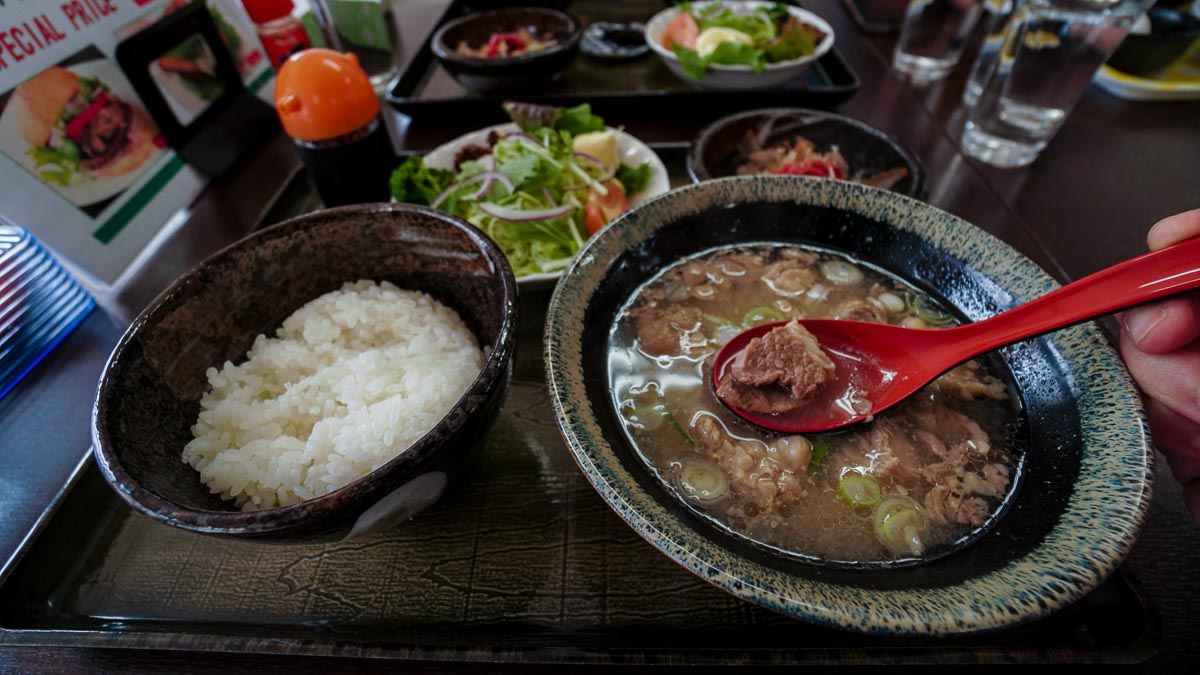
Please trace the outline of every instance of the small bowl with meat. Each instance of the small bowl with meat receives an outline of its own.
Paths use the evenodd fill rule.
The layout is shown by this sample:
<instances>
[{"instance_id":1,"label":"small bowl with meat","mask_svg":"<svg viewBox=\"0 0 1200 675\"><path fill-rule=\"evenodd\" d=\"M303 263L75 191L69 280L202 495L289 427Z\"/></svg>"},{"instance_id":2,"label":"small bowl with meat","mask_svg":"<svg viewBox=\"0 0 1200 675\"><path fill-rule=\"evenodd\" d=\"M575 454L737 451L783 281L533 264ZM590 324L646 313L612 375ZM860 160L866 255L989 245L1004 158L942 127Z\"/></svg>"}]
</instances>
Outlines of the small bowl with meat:
<instances>
[{"instance_id":1,"label":"small bowl with meat","mask_svg":"<svg viewBox=\"0 0 1200 675\"><path fill-rule=\"evenodd\" d=\"M806 175L846 180L891 190L911 197L922 198L925 193L926 172L919 158L896 137L861 121L828 112L795 108L776 108L744 112L720 119L704 129L693 142L687 161L689 175L696 182L727 176L765 174Z\"/></svg>"},{"instance_id":2,"label":"small bowl with meat","mask_svg":"<svg viewBox=\"0 0 1200 675\"><path fill-rule=\"evenodd\" d=\"M1116 354L1092 325L1074 327L961 364L902 404L842 432L805 435L778 433L744 420L729 408L759 406L769 415L797 405L871 406L854 388L828 397L829 359L794 318L836 318L932 329L982 319L1043 294L1057 286L1045 272L1004 243L946 212L890 191L840 180L758 175L716 179L674 191L631 210L589 242L560 281L547 314L546 360L553 407L561 430L584 475L629 526L677 563L735 596L814 623L863 632L947 635L995 629L1041 618L1095 589L1128 553L1147 515L1153 464L1138 396ZM713 385L714 360L722 347L748 328L778 323L731 362L719 389ZM736 391L722 391L737 366Z\"/></svg>"},{"instance_id":3,"label":"small bowl with meat","mask_svg":"<svg viewBox=\"0 0 1200 675\"><path fill-rule=\"evenodd\" d=\"M443 25L431 38L431 49L442 65L458 82L468 89L482 93L531 91L541 89L559 78L563 70L578 52L582 31L580 23L568 13L544 7L513 7L471 14Z\"/></svg>"}]
</instances>

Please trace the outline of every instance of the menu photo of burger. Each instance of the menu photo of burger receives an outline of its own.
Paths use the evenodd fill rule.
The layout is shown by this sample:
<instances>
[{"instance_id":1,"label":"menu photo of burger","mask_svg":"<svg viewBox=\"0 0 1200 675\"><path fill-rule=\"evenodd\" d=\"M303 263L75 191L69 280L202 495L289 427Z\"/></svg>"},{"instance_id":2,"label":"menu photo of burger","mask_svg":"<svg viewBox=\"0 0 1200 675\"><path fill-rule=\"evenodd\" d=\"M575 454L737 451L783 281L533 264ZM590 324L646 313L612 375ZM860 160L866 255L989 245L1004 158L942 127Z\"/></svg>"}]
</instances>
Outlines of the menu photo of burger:
<instances>
[{"instance_id":1,"label":"menu photo of burger","mask_svg":"<svg viewBox=\"0 0 1200 675\"><path fill-rule=\"evenodd\" d=\"M163 142L154 124L138 103L131 87L115 63L103 57L46 69L15 88L0 111L0 150L78 207L86 207L111 198L129 187L162 151Z\"/></svg>"}]
</instances>

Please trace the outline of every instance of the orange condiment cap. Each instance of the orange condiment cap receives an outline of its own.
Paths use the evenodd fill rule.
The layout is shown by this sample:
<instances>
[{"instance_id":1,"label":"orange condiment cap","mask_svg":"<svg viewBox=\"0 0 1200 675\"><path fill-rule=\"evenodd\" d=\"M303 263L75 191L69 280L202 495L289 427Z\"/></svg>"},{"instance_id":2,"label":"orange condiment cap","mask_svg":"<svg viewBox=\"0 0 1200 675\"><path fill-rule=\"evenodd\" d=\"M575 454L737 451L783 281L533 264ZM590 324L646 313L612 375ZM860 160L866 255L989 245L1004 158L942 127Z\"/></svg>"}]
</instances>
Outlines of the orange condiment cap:
<instances>
[{"instance_id":1,"label":"orange condiment cap","mask_svg":"<svg viewBox=\"0 0 1200 675\"><path fill-rule=\"evenodd\" d=\"M380 113L380 104L367 76L352 53L343 54L332 50L315 48L302 51L290 57L279 70L275 88L275 106L286 132L293 138L308 141L319 141L346 135L366 125Z\"/></svg>"}]
</instances>

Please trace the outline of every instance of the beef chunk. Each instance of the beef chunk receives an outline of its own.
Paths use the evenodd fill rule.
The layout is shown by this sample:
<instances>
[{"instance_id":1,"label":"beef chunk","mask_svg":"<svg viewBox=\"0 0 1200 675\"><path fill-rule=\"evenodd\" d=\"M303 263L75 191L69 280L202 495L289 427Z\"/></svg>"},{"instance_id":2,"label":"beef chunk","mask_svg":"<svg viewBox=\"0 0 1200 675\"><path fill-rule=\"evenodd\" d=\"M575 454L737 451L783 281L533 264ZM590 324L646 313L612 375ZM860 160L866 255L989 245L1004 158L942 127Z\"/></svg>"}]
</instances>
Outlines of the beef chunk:
<instances>
[{"instance_id":1,"label":"beef chunk","mask_svg":"<svg viewBox=\"0 0 1200 675\"><path fill-rule=\"evenodd\" d=\"M885 312L881 307L867 300L855 299L841 304L835 311L834 318L845 320L878 323L887 323Z\"/></svg>"},{"instance_id":2,"label":"beef chunk","mask_svg":"<svg viewBox=\"0 0 1200 675\"><path fill-rule=\"evenodd\" d=\"M788 436L776 438L765 443L732 436L714 415L699 415L693 428L701 450L727 472L732 490L757 508L758 515L769 519L778 516L778 511L804 494L806 484L804 480L812 451L812 444L801 436Z\"/></svg>"},{"instance_id":3,"label":"beef chunk","mask_svg":"<svg viewBox=\"0 0 1200 675\"><path fill-rule=\"evenodd\" d=\"M731 405L752 412L775 413L795 409L835 374L835 365L821 349L815 338L796 319L750 341L744 350L735 357L717 391L718 396Z\"/></svg>"},{"instance_id":4,"label":"beef chunk","mask_svg":"<svg viewBox=\"0 0 1200 675\"><path fill-rule=\"evenodd\" d=\"M940 376L931 386L939 393L968 401L980 398L989 398L1002 400L1007 398L1007 392L1004 383L996 378L981 372L981 365L976 361L969 361Z\"/></svg>"},{"instance_id":5,"label":"beef chunk","mask_svg":"<svg viewBox=\"0 0 1200 675\"><path fill-rule=\"evenodd\" d=\"M699 330L701 322L701 312L695 308L683 306L674 306L667 308L645 305L630 311L634 319L639 344L643 351L654 356L672 356L688 352L688 336Z\"/></svg>"}]
</instances>

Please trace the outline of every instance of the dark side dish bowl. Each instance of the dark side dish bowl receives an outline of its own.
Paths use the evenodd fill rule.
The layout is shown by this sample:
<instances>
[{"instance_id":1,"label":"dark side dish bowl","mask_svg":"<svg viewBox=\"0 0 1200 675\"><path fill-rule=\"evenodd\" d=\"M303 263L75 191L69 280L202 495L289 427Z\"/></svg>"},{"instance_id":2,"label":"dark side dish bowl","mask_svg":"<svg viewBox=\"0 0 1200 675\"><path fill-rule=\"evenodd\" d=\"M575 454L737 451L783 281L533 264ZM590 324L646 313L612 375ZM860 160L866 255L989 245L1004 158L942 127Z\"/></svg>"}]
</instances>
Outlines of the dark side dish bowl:
<instances>
[{"instance_id":1,"label":"dark side dish bowl","mask_svg":"<svg viewBox=\"0 0 1200 675\"><path fill-rule=\"evenodd\" d=\"M756 147L770 147L802 137L813 143L819 152L826 152L835 147L849 166L851 177L858 175L868 177L903 168L906 174L888 188L895 192L920 199L925 195L926 174L920 159L897 138L873 126L851 118L827 112L795 108L774 108L744 112L720 119L702 130L693 142L687 161L689 175L695 182L738 175L738 168L746 164L750 153Z\"/></svg>"},{"instance_id":2,"label":"dark side dish bowl","mask_svg":"<svg viewBox=\"0 0 1200 675\"><path fill-rule=\"evenodd\" d=\"M1119 358L1094 325L1081 325L1001 350L984 364L1005 383L1020 420L1011 427L1014 467L1011 488L992 519L976 533L923 560L867 565L819 560L766 546L714 519L660 479L641 456L610 388L611 330L637 289L675 262L715 248L770 244L797 245L832 253L899 278L945 308L960 322L979 320L1046 293L1058 285L1043 270L995 237L946 212L895 193L843 181L781 175L717 179L677 190L631 210L591 240L560 281L548 311L545 347L549 388L557 422L583 474L624 521L661 552L710 583L738 597L791 616L827 626L866 633L944 635L984 631L1032 621L1072 603L1101 583L1130 551L1147 515L1154 466L1139 397ZM700 426L686 415L677 424Z\"/></svg>"},{"instance_id":3,"label":"dark side dish bowl","mask_svg":"<svg viewBox=\"0 0 1200 675\"><path fill-rule=\"evenodd\" d=\"M213 255L162 292L125 332L103 372L93 410L93 453L106 481L134 509L162 523L205 534L286 542L336 540L398 524L434 502L473 457L475 448L493 424L505 397L515 345L517 287L505 256L488 237L462 221L431 209L407 205L374 204L330 209L294 218L252 235ZM246 512L209 491L197 471L181 459L208 385L206 370L228 362L241 363L258 334L272 335L284 319L310 300L358 279L387 280L404 289L423 291L456 310L487 356L481 372L445 417L398 456L369 474L323 496L281 507Z\"/></svg>"},{"instance_id":4,"label":"dark side dish bowl","mask_svg":"<svg viewBox=\"0 0 1200 675\"><path fill-rule=\"evenodd\" d=\"M1150 34L1129 33L1107 61L1109 66L1123 72L1140 77L1153 77L1183 56L1200 38L1200 4L1189 10L1181 6L1174 8L1156 5L1145 13L1151 26Z\"/></svg>"},{"instance_id":5,"label":"dark side dish bowl","mask_svg":"<svg viewBox=\"0 0 1200 675\"><path fill-rule=\"evenodd\" d=\"M435 32L430 43L432 51L447 71L466 88L480 93L533 91L544 87L557 79L579 50L582 28L578 20L565 12L543 7L513 7L472 14L449 22ZM544 48L511 56L497 57L468 56L457 51L459 45L464 43L471 49L483 48L496 34L513 34L523 30L541 40L553 40L554 44Z\"/></svg>"}]
</instances>

